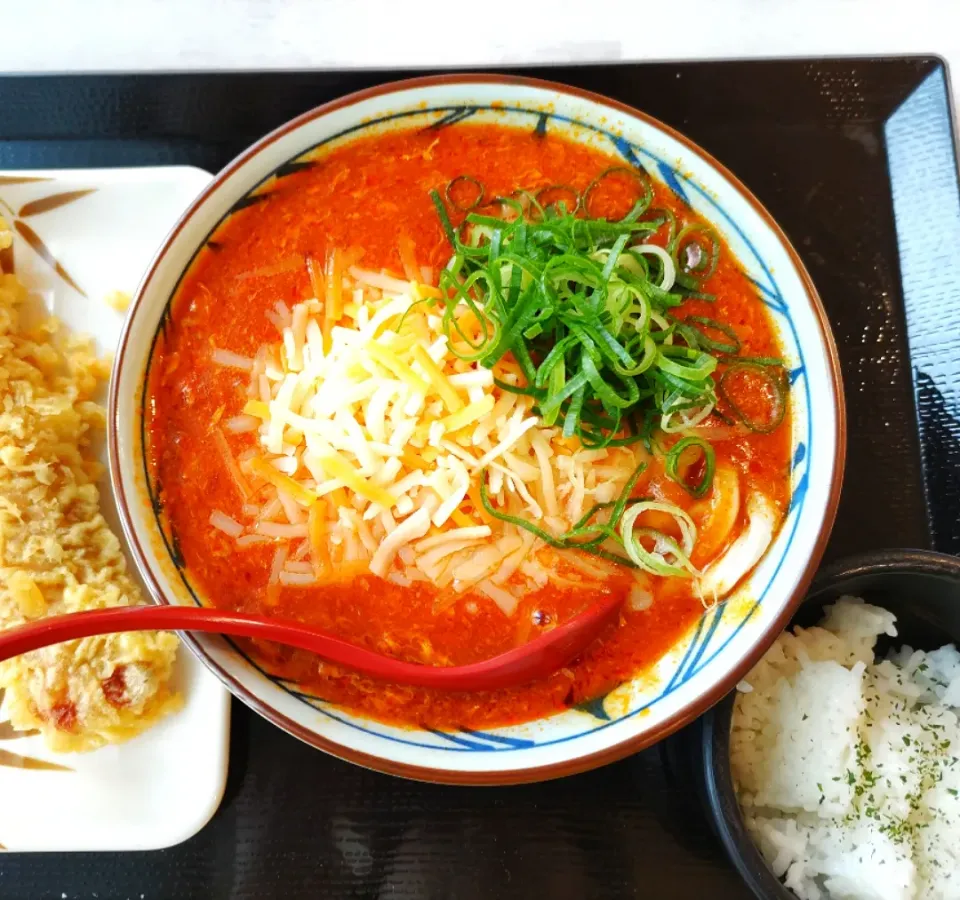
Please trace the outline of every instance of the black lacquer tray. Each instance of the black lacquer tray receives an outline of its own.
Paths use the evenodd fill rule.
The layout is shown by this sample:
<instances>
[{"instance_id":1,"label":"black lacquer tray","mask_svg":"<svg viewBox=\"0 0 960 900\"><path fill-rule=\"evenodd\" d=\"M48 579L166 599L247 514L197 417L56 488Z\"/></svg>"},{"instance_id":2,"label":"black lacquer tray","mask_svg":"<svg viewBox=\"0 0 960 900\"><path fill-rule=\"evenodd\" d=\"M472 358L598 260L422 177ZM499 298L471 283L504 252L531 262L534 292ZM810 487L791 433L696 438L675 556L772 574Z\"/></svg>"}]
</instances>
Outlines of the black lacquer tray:
<instances>
[{"instance_id":1,"label":"black lacquer tray","mask_svg":"<svg viewBox=\"0 0 960 900\"><path fill-rule=\"evenodd\" d=\"M848 401L849 443L846 482L827 560L855 551L917 545L960 554L960 198L945 66L935 57L530 68L519 71L597 91L640 108L682 131L731 168L753 190L791 237L821 293L839 346ZM4 900L240 898L369 898L463 900L478 898L748 898L748 893L724 859L699 808L675 741L653 748L613 766L556 782L509 788L436 787L367 772L308 748L235 704L228 789L220 812L200 834L178 847L151 853L0 856L0 897ZM0 168L71 167L191 164L215 171L264 132L314 105L364 87L416 73L362 72L0 77Z\"/></svg>"}]
</instances>

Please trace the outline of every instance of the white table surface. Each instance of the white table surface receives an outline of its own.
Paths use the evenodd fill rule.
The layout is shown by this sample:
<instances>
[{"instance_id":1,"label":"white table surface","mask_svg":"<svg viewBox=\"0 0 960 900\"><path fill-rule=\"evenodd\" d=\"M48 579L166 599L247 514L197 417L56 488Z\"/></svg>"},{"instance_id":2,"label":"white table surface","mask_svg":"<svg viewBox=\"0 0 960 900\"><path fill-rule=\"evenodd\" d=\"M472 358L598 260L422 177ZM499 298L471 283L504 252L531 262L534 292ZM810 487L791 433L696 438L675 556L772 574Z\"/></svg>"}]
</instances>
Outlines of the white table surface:
<instances>
[{"instance_id":1,"label":"white table surface","mask_svg":"<svg viewBox=\"0 0 960 900\"><path fill-rule=\"evenodd\" d=\"M955 97L960 86L960 0L641 0L483 0L469 3L452 0L5 0L0 11L0 72L154 71L271 68L407 67L563 62L936 53L951 63Z\"/></svg>"}]
</instances>

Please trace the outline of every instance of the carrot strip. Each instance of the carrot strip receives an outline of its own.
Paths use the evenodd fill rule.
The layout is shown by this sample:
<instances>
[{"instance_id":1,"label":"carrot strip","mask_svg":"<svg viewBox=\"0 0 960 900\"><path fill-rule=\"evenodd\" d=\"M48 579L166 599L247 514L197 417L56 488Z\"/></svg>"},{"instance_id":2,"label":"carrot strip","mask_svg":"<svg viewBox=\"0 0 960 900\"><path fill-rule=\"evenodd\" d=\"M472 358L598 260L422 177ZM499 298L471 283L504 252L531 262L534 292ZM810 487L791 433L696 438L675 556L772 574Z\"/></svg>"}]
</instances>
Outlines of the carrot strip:
<instances>
[{"instance_id":1,"label":"carrot strip","mask_svg":"<svg viewBox=\"0 0 960 900\"><path fill-rule=\"evenodd\" d=\"M446 377L422 345L416 344L413 348L414 359L419 363L449 412L453 413L463 408L464 403Z\"/></svg>"},{"instance_id":2,"label":"carrot strip","mask_svg":"<svg viewBox=\"0 0 960 900\"><path fill-rule=\"evenodd\" d=\"M231 476L243 500L248 500L254 493L252 488L242 473L231 451L225 436L219 427L214 427L213 432L213 438L224 460L225 465Z\"/></svg>"},{"instance_id":3,"label":"carrot strip","mask_svg":"<svg viewBox=\"0 0 960 900\"><path fill-rule=\"evenodd\" d=\"M324 353L329 354L331 347L331 339L332 329L343 313L342 280L343 276L342 257L339 250L335 249L328 254L325 276L325 297L323 318L321 325Z\"/></svg>"},{"instance_id":4,"label":"carrot strip","mask_svg":"<svg viewBox=\"0 0 960 900\"><path fill-rule=\"evenodd\" d=\"M345 489L339 487L326 494L327 501L332 504L331 509L331 517L336 520L338 513L338 509L350 506L350 500Z\"/></svg>"},{"instance_id":5,"label":"carrot strip","mask_svg":"<svg viewBox=\"0 0 960 900\"><path fill-rule=\"evenodd\" d=\"M415 250L415 243L407 234L401 233L398 240L399 255L402 263L405 276L409 281L416 282L420 280L420 270L416 263Z\"/></svg>"},{"instance_id":6,"label":"carrot strip","mask_svg":"<svg viewBox=\"0 0 960 900\"><path fill-rule=\"evenodd\" d=\"M332 346L332 320L325 314L321 325L321 329L323 348L325 355L329 354Z\"/></svg>"},{"instance_id":7,"label":"carrot strip","mask_svg":"<svg viewBox=\"0 0 960 900\"><path fill-rule=\"evenodd\" d=\"M255 474L272 484L280 490L284 491L290 498L304 506L311 507L317 498L316 493L305 488L293 479L281 472L261 458L255 458L250 461L250 467Z\"/></svg>"},{"instance_id":8,"label":"carrot strip","mask_svg":"<svg viewBox=\"0 0 960 900\"><path fill-rule=\"evenodd\" d=\"M491 524L493 520L483 504L479 491L476 485L472 483L468 489L468 495L474 506L474 510L484 524Z\"/></svg>"},{"instance_id":9,"label":"carrot strip","mask_svg":"<svg viewBox=\"0 0 960 900\"><path fill-rule=\"evenodd\" d=\"M451 514L451 518L459 527L475 527L477 523L466 514L459 509L454 509Z\"/></svg>"}]
</instances>

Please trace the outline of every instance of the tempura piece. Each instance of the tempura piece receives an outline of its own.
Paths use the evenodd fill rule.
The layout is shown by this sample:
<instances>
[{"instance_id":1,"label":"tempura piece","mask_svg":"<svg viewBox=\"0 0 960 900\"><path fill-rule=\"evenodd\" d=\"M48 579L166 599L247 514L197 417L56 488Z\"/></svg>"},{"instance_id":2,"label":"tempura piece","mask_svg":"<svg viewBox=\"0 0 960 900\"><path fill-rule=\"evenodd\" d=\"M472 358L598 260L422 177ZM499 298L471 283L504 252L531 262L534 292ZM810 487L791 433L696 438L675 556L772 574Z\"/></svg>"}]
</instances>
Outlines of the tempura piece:
<instances>
[{"instance_id":1,"label":"tempura piece","mask_svg":"<svg viewBox=\"0 0 960 900\"><path fill-rule=\"evenodd\" d=\"M141 593L129 575L119 541L101 515L96 480L103 467L93 458L92 441L105 424L105 410L91 399L100 381L108 376L107 366L96 357L91 340L68 335L52 317L29 329L21 324L20 309L27 291L12 274L0 274L0 627L11 627L48 615L142 603ZM0 664L0 691L3 711L17 730L38 729L54 751L81 751L132 738L181 704L169 684L178 642L170 633L133 633L86 638L34 652ZM9 244L11 234L0 218L0 249Z\"/></svg>"}]
</instances>

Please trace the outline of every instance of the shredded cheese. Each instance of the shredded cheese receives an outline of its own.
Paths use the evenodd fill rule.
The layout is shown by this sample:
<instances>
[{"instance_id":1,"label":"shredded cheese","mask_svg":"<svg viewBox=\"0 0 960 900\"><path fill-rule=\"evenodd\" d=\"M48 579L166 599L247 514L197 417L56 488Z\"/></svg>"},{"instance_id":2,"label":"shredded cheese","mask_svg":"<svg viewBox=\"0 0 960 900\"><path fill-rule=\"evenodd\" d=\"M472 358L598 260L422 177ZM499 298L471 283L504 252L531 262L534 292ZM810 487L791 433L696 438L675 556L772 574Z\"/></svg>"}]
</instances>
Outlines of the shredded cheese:
<instances>
[{"instance_id":1,"label":"shredded cheese","mask_svg":"<svg viewBox=\"0 0 960 900\"><path fill-rule=\"evenodd\" d=\"M357 473L347 461L334 450L329 453L320 457L319 461L321 465L332 477L338 479L342 484L362 497L387 508L393 506L396 502L396 497L384 490L374 485Z\"/></svg>"},{"instance_id":2,"label":"shredded cheese","mask_svg":"<svg viewBox=\"0 0 960 900\"><path fill-rule=\"evenodd\" d=\"M454 433L478 421L491 412L494 407L494 398L487 394L482 400L471 403L464 408L442 419L438 423L445 433Z\"/></svg>"},{"instance_id":3,"label":"shredded cheese","mask_svg":"<svg viewBox=\"0 0 960 900\"><path fill-rule=\"evenodd\" d=\"M438 614L472 590L474 602L493 602L505 615L513 615L523 594L540 589L561 558L569 563L565 573L573 583L590 584L606 576L606 567L584 565L579 553L552 549L526 531L491 516L480 499L480 478L487 477L490 503L504 513L525 518L556 534L566 530L593 504L614 497L636 466L639 451L627 447L588 452L537 417L531 398L496 387L493 372L454 353L435 308L414 301L441 297L437 288L356 267L354 253L330 252L325 267L309 256L306 261L313 296L290 308L281 302L268 313L278 336L249 357L218 347L216 361L249 372L249 384L238 392L236 407L223 410L225 429L246 448L235 453L218 426L213 434L243 501L239 520L211 510L211 526L234 537L238 547L276 542L268 602L275 602L282 586L307 585L340 578L361 569L403 585L425 580L454 592L435 607ZM495 374L509 384L523 377L515 364L501 362ZM414 248L402 242L406 276L416 275ZM459 323L466 335L480 327L469 313Z\"/></svg>"},{"instance_id":4,"label":"shredded cheese","mask_svg":"<svg viewBox=\"0 0 960 900\"><path fill-rule=\"evenodd\" d=\"M382 577L386 575L390 565L401 547L426 534L430 524L430 511L427 506L418 510L408 518L383 540L370 562L370 570Z\"/></svg>"}]
</instances>

